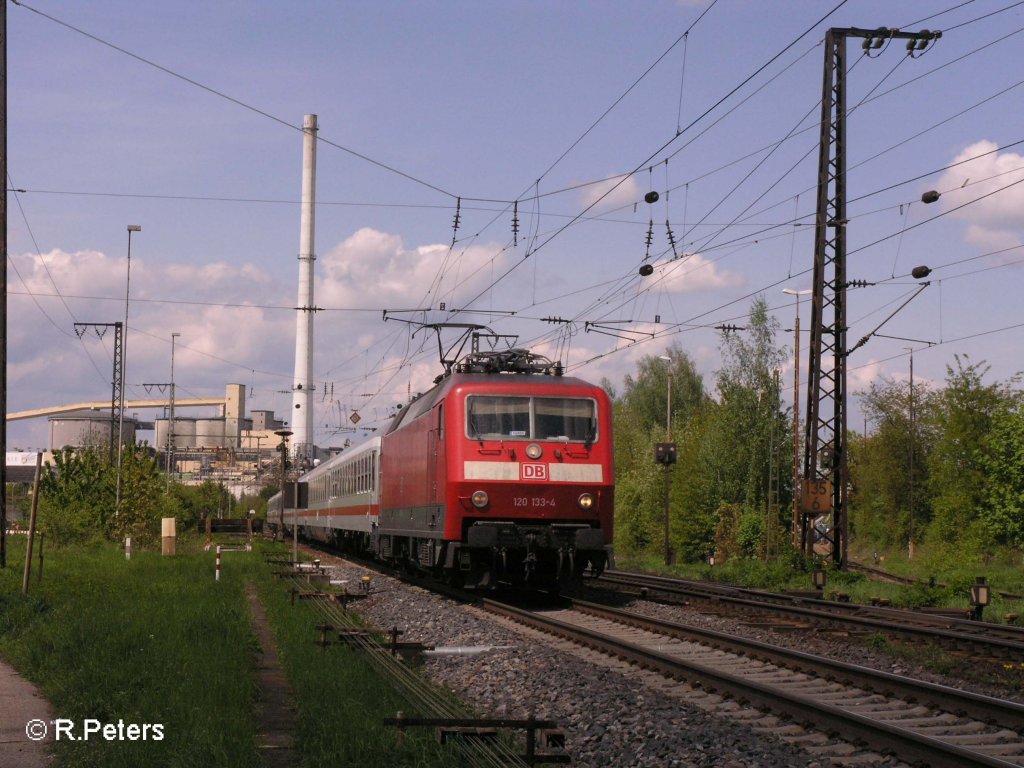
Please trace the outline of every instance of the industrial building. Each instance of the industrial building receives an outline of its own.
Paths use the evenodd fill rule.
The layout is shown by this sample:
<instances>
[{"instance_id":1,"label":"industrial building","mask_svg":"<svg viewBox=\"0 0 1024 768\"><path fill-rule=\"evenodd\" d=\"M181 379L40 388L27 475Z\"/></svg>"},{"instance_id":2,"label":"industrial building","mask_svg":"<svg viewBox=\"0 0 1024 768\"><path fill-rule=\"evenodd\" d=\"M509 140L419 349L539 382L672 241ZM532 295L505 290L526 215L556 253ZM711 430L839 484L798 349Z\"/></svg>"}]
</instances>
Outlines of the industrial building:
<instances>
[{"instance_id":1,"label":"industrial building","mask_svg":"<svg viewBox=\"0 0 1024 768\"><path fill-rule=\"evenodd\" d=\"M246 416L246 387L241 384L228 384L223 398L208 398L199 402L178 400L178 406L215 408L215 412L208 415L176 415L173 420L164 415L150 422L140 420L137 413L122 418L122 437L125 442L146 441L157 457L159 465L182 483L200 484L208 480L221 483L235 496L258 493L263 486L279 482L281 435L275 434L288 426L270 410L256 410ZM65 447L82 448L109 445L113 429L110 411L94 403L84 407L59 410L48 418L49 446L43 460L51 460L52 453ZM166 413L170 402L163 400L127 402L125 407L134 411L146 408L162 408ZM18 456L8 456L7 465L26 463L29 459ZM322 458L317 450L309 462ZM34 465L35 454L26 454ZM147 438L146 432L152 432L152 440ZM289 455L295 455L290 445Z\"/></svg>"}]
</instances>

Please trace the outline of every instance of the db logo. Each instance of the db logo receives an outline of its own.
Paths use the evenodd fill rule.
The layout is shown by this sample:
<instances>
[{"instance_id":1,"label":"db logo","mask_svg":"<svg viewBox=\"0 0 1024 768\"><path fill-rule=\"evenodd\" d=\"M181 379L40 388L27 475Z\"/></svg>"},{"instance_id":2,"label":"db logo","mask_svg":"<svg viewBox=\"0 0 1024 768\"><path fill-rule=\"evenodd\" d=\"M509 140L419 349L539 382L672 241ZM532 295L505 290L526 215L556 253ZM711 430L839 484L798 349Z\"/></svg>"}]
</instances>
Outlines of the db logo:
<instances>
[{"instance_id":1,"label":"db logo","mask_svg":"<svg viewBox=\"0 0 1024 768\"><path fill-rule=\"evenodd\" d=\"M521 479L526 480L547 480L547 465L542 463L533 464L524 462L521 466Z\"/></svg>"}]
</instances>

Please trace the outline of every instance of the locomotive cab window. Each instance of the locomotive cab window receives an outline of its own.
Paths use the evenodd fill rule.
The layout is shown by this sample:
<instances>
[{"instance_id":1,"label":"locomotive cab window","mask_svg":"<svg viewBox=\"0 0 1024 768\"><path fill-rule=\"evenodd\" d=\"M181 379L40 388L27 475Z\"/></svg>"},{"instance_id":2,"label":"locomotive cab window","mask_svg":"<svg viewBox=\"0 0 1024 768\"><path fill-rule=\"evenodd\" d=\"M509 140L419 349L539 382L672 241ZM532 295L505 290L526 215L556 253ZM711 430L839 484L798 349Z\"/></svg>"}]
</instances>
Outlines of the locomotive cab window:
<instances>
[{"instance_id":1,"label":"locomotive cab window","mask_svg":"<svg viewBox=\"0 0 1024 768\"><path fill-rule=\"evenodd\" d=\"M467 397L467 436L473 439L563 440L589 442L597 438L596 401L586 398L487 396L479 395Z\"/></svg>"}]
</instances>

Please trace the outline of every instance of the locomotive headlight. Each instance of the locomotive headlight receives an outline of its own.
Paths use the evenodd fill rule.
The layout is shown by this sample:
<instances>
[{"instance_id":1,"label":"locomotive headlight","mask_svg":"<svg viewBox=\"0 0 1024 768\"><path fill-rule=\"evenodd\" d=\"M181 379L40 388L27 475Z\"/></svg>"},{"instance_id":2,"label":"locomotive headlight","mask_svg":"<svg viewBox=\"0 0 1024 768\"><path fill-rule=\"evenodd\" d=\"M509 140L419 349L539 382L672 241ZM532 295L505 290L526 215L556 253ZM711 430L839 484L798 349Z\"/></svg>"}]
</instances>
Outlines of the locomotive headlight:
<instances>
[{"instance_id":1,"label":"locomotive headlight","mask_svg":"<svg viewBox=\"0 0 1024 768\"><path fill-rule=\"evenodd\" d=\"M594 504L594 499L592 495L588 493L583 493L578 499L578 505L581 510L590 510Z\"/></svg>"},{"instance_id":2,"label":"locomotive headlight","mask_svg":"<svg viewBox=\"0 0 1024 768\"><path fill-rule=\"evenodd\" d=\"M539 459L542 453L542 449L540 445L535 443L532 443L527 446L525 450L526 454L530 459L534 460Z\"/></svg>"},{"instance_id":3,"label":"locomotive headlight","mask_svg":"<svg viewBox=\"0 0 1024 768\"><path fill-rule=\"evenodd\" d=\"M472 494L471 499L472 504L477 508L481 509L487 506L489 502L489 496L485 491L479 490Z\"/></svg>"}]
</instances>

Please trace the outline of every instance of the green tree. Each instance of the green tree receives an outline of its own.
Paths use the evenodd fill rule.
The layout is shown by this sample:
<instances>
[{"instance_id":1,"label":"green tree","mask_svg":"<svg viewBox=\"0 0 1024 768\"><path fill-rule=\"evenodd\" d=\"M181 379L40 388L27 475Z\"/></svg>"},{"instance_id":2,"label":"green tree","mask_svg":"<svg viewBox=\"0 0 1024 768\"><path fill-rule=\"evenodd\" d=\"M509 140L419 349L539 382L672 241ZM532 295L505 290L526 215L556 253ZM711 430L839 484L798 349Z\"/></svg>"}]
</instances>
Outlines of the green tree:
<instances>
[{"instance_id":1,"label":"green tree","mask_svg":"<svg viewBox=\"0 0 1024 768\"><path fill-rule=\"evenodd\" d=\"M624 380L624 390L621 399L625 414L643 430L648 431L659 426L663 442L667 427L669 379L671 378L672 418L673 428L683 426L693 413L703 405L706 399L702 377L697 371L692 359L676 343L665 351L666 361L659 356L645 356L639 361L636 378L628 374Z\"/></svg>"},{"instance_id":2,"label":"green tree","mask_svg":"<svg viewBox=\"0 0 1024 768\"><path fill-rule=\"evenodd\" d=\"M946 386L937 396L934 408L929 411L930 427L935 430L936 442L928 457L928 487L932 500L933 515L928 530L929 541L937 544L956 545L963 551L979 551L988 547L993 540L993 530L985 524L985 507L988 467L989 440L997 415L1011 406L1015 396L1007 386L999 383L984 384L983 379L989 368L985 363L972 363L966 358L955 357L956 369L947 366Z\"/></svg>"},{"instance_id":3,"label":"green tree","mask_svg":"<svg viewBox=\"0 0 1024 768\"><path fill-rule=\"evenodd\" d=\"M1024 413L1019 398L1012 406L999 410L993 415L991 432L988 441L988 450L981 460L981 465L988 479L984 492L984 502L982 506L982 521L990 536L999 543L1019 548L1024 547Z\"/></svg>"},{"instance_id":4,"label":"green tree","mask_svg":"<svg viewBox=\"0 0 1024 768\"><path fill-rule=\"evenodd\" d=\"M88 448L76 451L68 446L53 454L53 465L47 462L40 479L39 528L52 543L59 545L105 535L108 517L113 514L116 494L116 473L99 450Z\"/></svg>"},{"instance_id":5,"label":"green tree","mask_svg":"<svg viewBox=\"0 0 1024 768\"><path fill-rule=\"evenodd\" d=\"M781 407L781 385L777 372L787 354L774 343L779 324L769 317L764 299L755 300L745 332L723 337L723 366L717 377L718 401L711 399L690 357L676 345L663 356L641 358L635 376L625 377L622 396L615 399L616 463L616 544L625 551L660 551L664 546L665 470L654 462L654 445L667 439L666 408L670 373L672 392L672 436L677 445L678 462L670 473L670 546L686 561L704 560L714 549L721 511L732 504L749 514L744 523L745 548L731 547L738 553L760 553L770 530L773 543L785 539L778 522L780 508L788 508L792 472L789 421ZM781 480L778 493L769 510L769 489ZM739 534L739 525L728 528ZM751 536L762 542L752 545Z\"/></svg>"},{"instance_id":6,"label":"green tree","mask_svg":"<svg viewBox=\"0 0 1024 768\"><path fill-rule=\"evenodd\" d=\"M623 551L637 553L652 547L661 540L659 533L659 524L662 494L658 469L653 460L653 444L651 435L629 425L628 419L618 419L616 429L616 452L615 543L617 548Z\"/></svg>"},{"instance_id":7,"label":"green tree","mask_svg":"<svg viewBox=\"0 0 1024 768\"><path fill-rule=\"evenodd\" d=\"M910 415L911 394L909 383L886 378L880 383L872 383L867 392L858 394L865 417L875 426L870 436L852 435L849 442L852 491L850 498L851 528L867 543L879 547L904 546L909 538L912 500L915 539L919 541L931 517L931 505L928 490L928 457L934 442L936 420L931 414L937 400L925 382L915 381L913 394L915 419L912 431ZM911 489L910 454L912 433L914 454L913 489Z\"/></svg>"},{"instance_id":8,"label":"green tree","mask_svg":"<svg viewBox=\"0 0 1024 768\"><path fill-rule=\"evenodd\" d=\"M107 461L106 451L90 448L75 450L67 447L55 453L52 465L48 462L40 480L39 527L55 545L96 538L107 538L118 542L128 535L138 544L143 546L155 542L159 535L161 517L175 517L180 509L165 492L165 482L146 446L127 445L122 453L120 507L117 503L117 469Z\"/></svg>"},{"instance_id":9,"label":"green tree","mask_svg":"<svg viewBox=\"0 0 1024 768\"><path fill-rule=\"evenodd\" d=\"M775 339L780 324L768 314L766 301L760 296L753 303L745 330L723 332L722 347L723 364L717 375L716 385L719 401L708 446L716 456L719 503L739 506L762 519L769 510L773 519L763 530L777 530L781 509L787 509L791 498L792 456L787 448L792 440L789 420L781 404L781 385L779 371L786 358L786 348L777 346Z\"/></svg>"},{"instance_id":10,"label":"green tree","mask_svg":"<svg viewBox=\"0 0 1024 768\"><path fill-rule=\"evenodd\" d=\"M108 518L106 529L107 537L118 542L130 536L133 542L143 546L151 545L159 539L161 518L176 517L180 510L166 491L166 480L159 470L146 445L126 445L122 453L121 471L122 481L120 506L113 515Z\"/></svg>"},{"instance_id":11,"label":"green tree","mask_svg":"<svg viewBox=\"0 0 1024 768\"><path fill-rule=\"evenodd\" d=\"M667 403L669 383L671 376L673 438L685 433L688 423L708 401L702 379L689 356L676 344L666 350L667 361L655 356L646 356L639 361L636 377L626 375L622 396L614 399L616 474L616 546L625 551L664 550L664 500L665 488L664 469L654 462L654 444L666 441L668 412ZM672 534L674 547L678 520L683 519L687 513L679 508L680 489L684 486L679 470L671 473ZM615 388L608 382L603 382L604 388L614 397Z\"/></svg>"}]
</instances>

